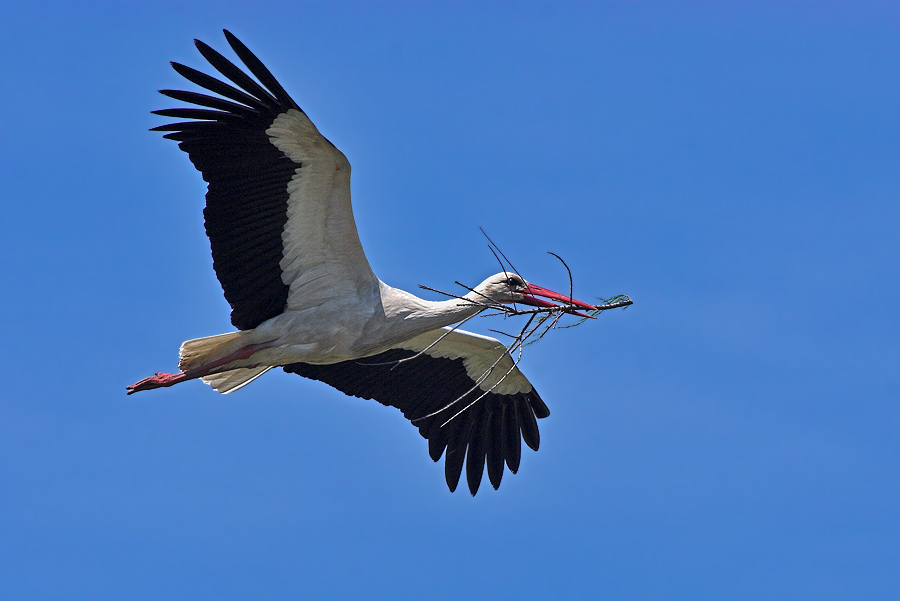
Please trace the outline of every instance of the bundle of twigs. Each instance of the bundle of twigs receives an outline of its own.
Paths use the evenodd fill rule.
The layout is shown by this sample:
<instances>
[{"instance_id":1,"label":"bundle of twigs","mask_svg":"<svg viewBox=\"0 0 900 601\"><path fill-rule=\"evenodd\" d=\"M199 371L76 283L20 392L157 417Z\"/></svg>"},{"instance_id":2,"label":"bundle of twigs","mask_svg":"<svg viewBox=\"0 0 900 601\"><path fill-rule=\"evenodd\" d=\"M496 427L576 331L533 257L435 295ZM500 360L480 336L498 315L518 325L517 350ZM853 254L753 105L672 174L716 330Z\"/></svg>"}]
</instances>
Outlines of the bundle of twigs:
<instances>
[{"instance_id":1,"label":"bundle of twigs","mask_svg":"<svg viewBox=\"0 0 900 601\"><path fill-rule=\"evenodd\" d=\"M422 285L419 287L481 307L479 312L457 324L423 351L423 353L442 340L445 336L476 316L495 316L502 315L506 317L529 316L517 334L494 329L489 330L510 339L505 352L514 359L511 367L488 389L460 409L444 422L442 426L447 424L493 391L518 365L522 358L524 347L539 341L551 330L575 327L590 319L594 319L604 311L619 308L626 308L634 303L625 293L602 300L585 314L585 309L575 306L572 295L573 281L571 271L563 259L555 253L549 252L560 261L568 272L569 282L569 303L555 306L523 309L515 305L509 306L494 301L486 297L474 299ZM471 389L457 399L438 410L413 421L413 423L430 417L461 401L480 386L492 373L505 356L502 352L491 366L480 376ZM521 276L498 247L485 233L490 249L505 272L510 271ZM559 325L564 314L570 314L582 316L578 322L566 325ZM471 293L479 294L471 287L456 281L455 283Z\"/></svg>"}]
</instances>

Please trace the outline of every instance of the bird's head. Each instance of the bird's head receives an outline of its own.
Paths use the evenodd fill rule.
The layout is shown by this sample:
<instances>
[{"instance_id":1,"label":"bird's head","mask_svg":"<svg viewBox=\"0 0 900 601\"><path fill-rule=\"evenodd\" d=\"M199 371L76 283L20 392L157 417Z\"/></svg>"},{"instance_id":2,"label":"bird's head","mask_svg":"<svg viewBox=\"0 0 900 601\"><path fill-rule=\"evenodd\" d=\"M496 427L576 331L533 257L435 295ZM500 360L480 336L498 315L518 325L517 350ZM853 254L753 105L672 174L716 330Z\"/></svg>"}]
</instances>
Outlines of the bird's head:
<instances>
[{"instance_id":1,"label":"bird's head","mask_svg":"<svg viewBox=\"0 0 900 601\"><path fill-rule=\"evenodd\" d=\"M566 295L529 283L515 273L498 273L488 278L475 289L475 296L482 300L489 299L496 302L505 304L516 303L539 307L554 307L561 306L537 297L547 298L558 301L566 305L573 305L580 308L591 310L595 309L595 306L573 299Z\"/></svg>"}]
</instances>

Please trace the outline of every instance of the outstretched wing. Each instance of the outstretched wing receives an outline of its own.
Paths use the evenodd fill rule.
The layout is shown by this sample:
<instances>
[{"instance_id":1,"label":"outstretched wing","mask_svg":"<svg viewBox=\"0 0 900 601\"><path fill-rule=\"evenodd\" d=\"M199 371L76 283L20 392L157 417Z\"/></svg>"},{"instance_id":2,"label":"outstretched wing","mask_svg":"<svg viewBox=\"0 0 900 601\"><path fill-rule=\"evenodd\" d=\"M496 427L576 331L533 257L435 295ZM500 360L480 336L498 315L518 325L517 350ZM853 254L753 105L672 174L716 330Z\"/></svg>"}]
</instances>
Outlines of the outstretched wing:
<instances>
[{"instance_id":1,"label":"outstretched wing","mask_svg":"<svg viewBox=\"0 0 900 601\"><path fill-rule=\"evenodd\" d=\"M160 90L163 95L201 107L165 109L153 113L186 120L153 128L167 133L164 137L177 141L208 184L204 213L206 232L210 240L214 269L232 309L231 320L238 329L250 329L290 308L319 305L333 298L347 298L378 285L359 241L350 201L350 166L345 156L326 139L254 54L226 29L225 35L231 47L256 80L206 44L194 40L201 54L230 84L178 63L172 63L173 69L190 81L218 96L180 90Z\"/></svg>"},{"instance_id":2,"label":"outstretched wing","mask_svg":"<svg viewBox=\"0 0 900 601\"><path fill-rule=\"evenodd\" d=\"M486 463L489 479L495 489L499 487L505 465L515 474L520 464L521 439L536 452L540 441L536 418L548 417L549 410L523 374L514 365L504 346L495 339L459 330L445 328L425 333L375 356L328 365L297 363L284 366L285 371L324 382L349 395L376 400L385 405L399 408L428 441L430 457L437 462L446 448L445 477L451 492L456 489L465 462L468 486L473 496L478 490Z\"/></svg>"}]
</instances>

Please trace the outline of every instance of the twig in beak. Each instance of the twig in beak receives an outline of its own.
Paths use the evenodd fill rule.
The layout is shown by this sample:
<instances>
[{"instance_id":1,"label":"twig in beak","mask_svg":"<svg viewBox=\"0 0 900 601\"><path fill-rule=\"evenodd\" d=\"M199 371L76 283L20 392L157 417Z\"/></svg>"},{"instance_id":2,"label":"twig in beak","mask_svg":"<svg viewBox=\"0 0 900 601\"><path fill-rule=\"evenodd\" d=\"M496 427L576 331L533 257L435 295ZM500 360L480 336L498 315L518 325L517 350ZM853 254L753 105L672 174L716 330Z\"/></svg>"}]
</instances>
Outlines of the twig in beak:
<instances>
[{"instance_id":1,"label":"twig in beak","mask_svg":"<svg viewBox=\"0 0 900 601\"><path fill-rule=\"evenodd\" d=\"M548 251L548 255L549 254L555 257L563 264L567 271L570 285L569 304L574 306L573 287L573 279L572 274L570 269L566 263L558 254Z\"/></svg>"}]
</instances>

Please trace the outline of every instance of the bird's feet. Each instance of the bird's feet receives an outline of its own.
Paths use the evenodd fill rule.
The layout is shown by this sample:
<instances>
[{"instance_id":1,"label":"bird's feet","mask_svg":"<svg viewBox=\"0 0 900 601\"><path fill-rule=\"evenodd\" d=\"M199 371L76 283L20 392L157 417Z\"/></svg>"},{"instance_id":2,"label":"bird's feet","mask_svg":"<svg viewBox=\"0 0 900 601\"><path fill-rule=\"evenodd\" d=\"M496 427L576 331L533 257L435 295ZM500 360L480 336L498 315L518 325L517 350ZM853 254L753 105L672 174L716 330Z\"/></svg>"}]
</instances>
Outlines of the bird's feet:
<instances>
[{"instance_id":1,"label":"bird's feet","mask_svg":"<svg viewBox=\"0 0 900 601\"><path fill-rule=\"evenodd\" d=\"M134 384L126 387L128 395L132 394L136 392L158 388L171 386L186 379L186 373L173 374L158 372L154 376L146 378Z\"/></svg>"}]
</instances>

